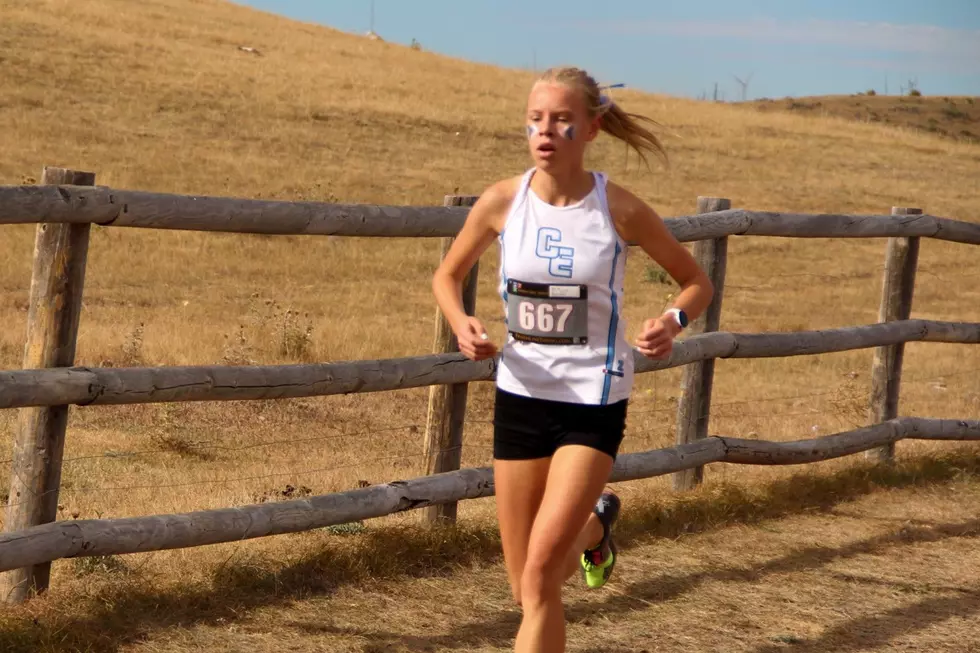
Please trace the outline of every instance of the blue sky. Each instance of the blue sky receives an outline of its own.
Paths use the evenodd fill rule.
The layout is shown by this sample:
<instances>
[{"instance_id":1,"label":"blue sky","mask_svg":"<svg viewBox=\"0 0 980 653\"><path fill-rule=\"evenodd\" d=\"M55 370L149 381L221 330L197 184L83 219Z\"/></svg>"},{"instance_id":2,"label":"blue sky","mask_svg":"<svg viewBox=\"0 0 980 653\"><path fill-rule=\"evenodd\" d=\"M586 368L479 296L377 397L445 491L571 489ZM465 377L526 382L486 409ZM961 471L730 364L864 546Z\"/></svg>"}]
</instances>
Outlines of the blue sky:
<instances>
[{"instance_id":1,"label":"blue sky","mask_svg":"<svg viewBox=\"0 0 980 653\"><path fill-rule=\"evenodd\" d=\"M911 80L927 95L980 95L980 0L571 0L531 3L514 0L374 0L374 30L386 40L407 44L416 38L425 49L457 57L509 67L542 69L550 65L571 64L587 68L604 83L621 82L638 89L691 97L713 94L716 81L720 95L729 100L741 99L741 88L735 77L747 80L747 98L853 93L869 89L896 94ZM244 4L357 34L370 29L371 0L236 0Z\"/></svg>"}]
</instances>

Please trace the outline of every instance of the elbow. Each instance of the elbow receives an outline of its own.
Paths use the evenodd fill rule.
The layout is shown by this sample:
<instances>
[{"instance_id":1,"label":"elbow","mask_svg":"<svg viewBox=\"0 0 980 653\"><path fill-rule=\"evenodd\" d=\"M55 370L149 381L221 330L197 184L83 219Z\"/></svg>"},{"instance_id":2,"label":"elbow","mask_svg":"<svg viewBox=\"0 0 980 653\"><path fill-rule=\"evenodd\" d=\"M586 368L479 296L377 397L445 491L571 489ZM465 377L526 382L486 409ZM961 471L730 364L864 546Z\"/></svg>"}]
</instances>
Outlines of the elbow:
<instances>
[{"instance_id":1,"label":"elbow","mask_svg":"<svg viewBox=\"0 0 980 653\"><path fill-rule=\"evenodd\" d=\"M702 270L692 278L682 285L682 289L692 288L696 289L703 298L705 304L710 303L715 294L715 287L707 273Z\"/></svg>"},{"instance_id":2,"label":"elbow","mask_svg":"<svg viewBox=\"0 0 980 653\"><path fill-rule=\"evenodd\" d=\"M431 288L434 296L438 299L447 289L451 290L455 284L455 282L452 276L448 271L444 270L440 267L432 276L431 284Z\"/></svg>"},{"instance_id":3,"label":"elbow","mask_svg":"<svg viewBox=\"0 0 980 653\"><path fill-rule=\"evenodd\" d=\"M701 282L706 296L706 301L710 303L713 299L715 295L716 290L714 285L710 278L706 273L702 273L702 278Z\"/></svg>"},{"instance_id":4,"label":"elbow","mask_svg":"<svg viewBox=\"0 0 980 653\"><path fill-rule=\"evenodd\" d=\"M444 274L441 269L437 269L435 273L432 275L431 284L431 289L434 296L438 297L439 293L439 289L443 284L442 278Z\"/></svg>"}]
</instances>

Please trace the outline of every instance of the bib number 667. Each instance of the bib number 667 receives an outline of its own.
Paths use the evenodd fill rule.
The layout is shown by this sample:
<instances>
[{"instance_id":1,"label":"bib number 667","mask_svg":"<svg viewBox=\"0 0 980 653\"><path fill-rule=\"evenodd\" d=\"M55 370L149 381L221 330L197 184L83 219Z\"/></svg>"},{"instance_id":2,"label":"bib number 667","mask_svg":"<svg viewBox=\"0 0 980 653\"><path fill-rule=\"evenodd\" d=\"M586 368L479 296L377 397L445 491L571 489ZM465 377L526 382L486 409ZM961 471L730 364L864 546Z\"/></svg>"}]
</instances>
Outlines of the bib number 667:
<instances>
[{"instance_id":1,"label":"bib number 667","mask_svg":"<svg viewBox=\"0 0 980 653\"><path fill-rule=\"evenodd\" d=\"M566 323L573 309L572 304L558 304L540 303L536 305L532 302L522 301L519 306L519 319L521 328L526 331L535 331L547 333L555 331L564 332Z\"/></svg>"}]
</instances>

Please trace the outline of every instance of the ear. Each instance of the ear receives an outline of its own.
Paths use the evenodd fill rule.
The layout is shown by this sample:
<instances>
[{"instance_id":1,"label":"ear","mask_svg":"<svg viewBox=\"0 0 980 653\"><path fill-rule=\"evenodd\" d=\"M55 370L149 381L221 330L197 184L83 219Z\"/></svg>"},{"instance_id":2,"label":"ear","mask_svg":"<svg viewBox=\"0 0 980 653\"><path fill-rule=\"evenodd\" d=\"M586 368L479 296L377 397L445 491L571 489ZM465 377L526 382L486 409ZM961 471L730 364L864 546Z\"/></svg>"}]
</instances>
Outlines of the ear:
<instances>
[{"instance_id":1,"label":"ear","mask_svg":"<svg viewBox=\"0 0 980 653\"><path fill-rule=\"evenodd\" d=\"M597 115L589 121L589 125L587 133L587 141L591 141L595 139L599 134L601 130L601 123L602 117L601 115Z\"/></svg>"}]
</instances>

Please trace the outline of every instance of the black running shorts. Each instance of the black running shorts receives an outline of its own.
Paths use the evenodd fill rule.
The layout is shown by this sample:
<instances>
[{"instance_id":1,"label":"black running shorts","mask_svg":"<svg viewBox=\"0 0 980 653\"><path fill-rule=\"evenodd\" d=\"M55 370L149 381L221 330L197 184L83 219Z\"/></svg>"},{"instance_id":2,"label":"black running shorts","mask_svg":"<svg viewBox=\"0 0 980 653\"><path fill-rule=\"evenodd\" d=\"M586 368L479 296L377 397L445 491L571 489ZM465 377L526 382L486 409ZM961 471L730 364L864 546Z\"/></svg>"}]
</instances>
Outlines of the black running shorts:
<instances>
[{"instance_id":1,"label":"black running shorts","mask_svg":"<svg viewBox=\"0 0 980 653\"><path fill-rule=\"evenodd\" d=\"M498 387L496 391L494 414L494 458L502 460L522 460L549 457L562 445L584 445L603 452L615 459L624 435L628 399L606 405L580 404L527 397L502 390Z\"/></svg>"}]
</instances>

